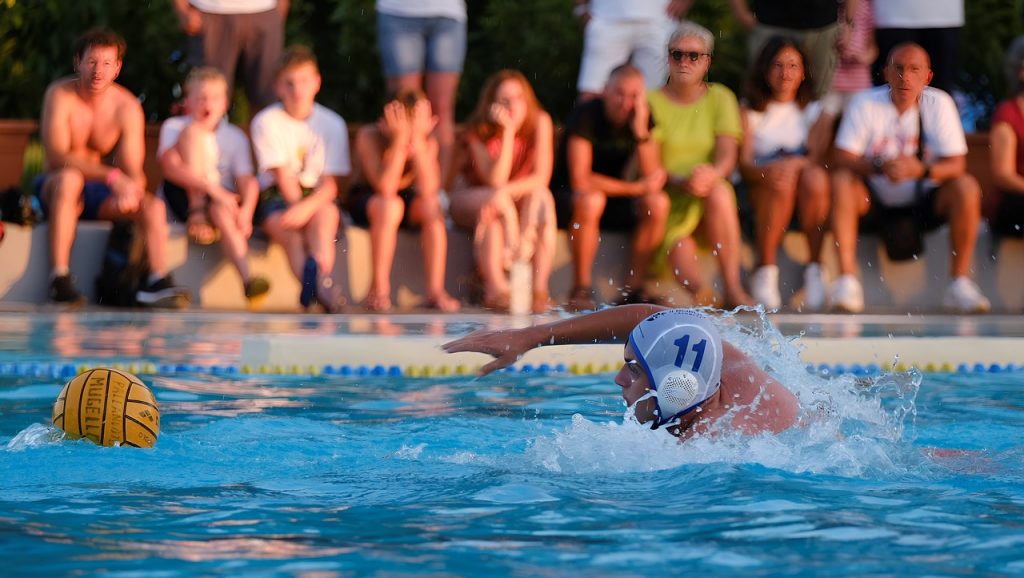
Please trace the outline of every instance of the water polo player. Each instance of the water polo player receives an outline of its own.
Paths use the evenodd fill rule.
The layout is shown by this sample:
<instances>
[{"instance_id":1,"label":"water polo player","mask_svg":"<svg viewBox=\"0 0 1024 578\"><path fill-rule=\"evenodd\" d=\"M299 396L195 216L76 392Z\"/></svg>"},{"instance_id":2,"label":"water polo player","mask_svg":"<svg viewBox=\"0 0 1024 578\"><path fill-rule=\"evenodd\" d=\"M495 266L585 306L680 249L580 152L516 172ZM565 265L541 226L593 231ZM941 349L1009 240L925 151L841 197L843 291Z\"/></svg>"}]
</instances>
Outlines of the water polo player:
<instances>
[{"instance_id":1,"label":"water polo player","mask_svg":"<svg viewBox=\"0 0 1024 578\"><path fill-rule=\"evenodd\" d=\"M705 432L721 419L728 418L728 424L743 433L780 432L796 424L799 405L795 396L735 346L722 340L710 319L700 312L689 309L672 309L651 305L624 305L549 323L519 329L481 330L445 344L444 349L450 353L470 351L490 354L496 358L481 368L482 375L512 364L532 348L551 345L625 342L624 365L615 378L628 405L633 406L636 419L655 428L664 426L672 434L683 437Z\"/></svg>"}]
</instances>

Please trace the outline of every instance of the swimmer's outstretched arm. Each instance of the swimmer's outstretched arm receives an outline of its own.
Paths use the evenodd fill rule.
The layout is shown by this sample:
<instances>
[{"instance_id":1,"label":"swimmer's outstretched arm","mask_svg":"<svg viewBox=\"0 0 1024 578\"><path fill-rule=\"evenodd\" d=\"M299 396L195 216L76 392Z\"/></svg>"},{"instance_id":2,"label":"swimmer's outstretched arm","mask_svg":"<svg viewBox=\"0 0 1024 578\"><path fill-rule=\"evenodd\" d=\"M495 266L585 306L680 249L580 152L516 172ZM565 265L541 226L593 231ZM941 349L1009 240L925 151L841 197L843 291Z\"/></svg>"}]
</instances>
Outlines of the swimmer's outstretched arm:
<instances>
[{"instance_id":1,"label":"swimmer's outstretched arm","mask_svg":"<svg viewBox=\"0 0 1024 578\"><path fill-rule=\"evenodd\" d=\"M442 345L443 349L449 353L472 351L492 355L496 359L480 368L479 374L484 375L512 364L533 348L549 345L601 343L624 343L634 327L647 316L666 308L656 305L636 304L613 307L549 323L523 328L492 330L480 330Z\"/></svg>"}]
</instances>

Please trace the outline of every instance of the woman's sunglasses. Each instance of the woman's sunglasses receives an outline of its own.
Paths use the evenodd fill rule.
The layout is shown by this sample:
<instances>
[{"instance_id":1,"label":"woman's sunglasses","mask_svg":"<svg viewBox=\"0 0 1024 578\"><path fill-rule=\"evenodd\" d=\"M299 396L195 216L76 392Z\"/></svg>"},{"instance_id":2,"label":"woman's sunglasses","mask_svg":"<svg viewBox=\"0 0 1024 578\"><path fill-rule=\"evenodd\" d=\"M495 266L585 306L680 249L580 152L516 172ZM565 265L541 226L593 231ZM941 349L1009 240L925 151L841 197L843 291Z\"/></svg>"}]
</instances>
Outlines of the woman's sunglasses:
<instances>
[{"instance_id":1,"label":"woman's sunglasses","mask_svg":"<svg viewBox=\"0 0 1024 578\"><path fill-rule=\"evenodd\" d=\"M676 62L681 62L685 56L691 62L695 62L699 60L701 56L711 56L710 53L691 51L684 51L676 49L669 50L670 57Z\"/></svg>"}]
</instances>

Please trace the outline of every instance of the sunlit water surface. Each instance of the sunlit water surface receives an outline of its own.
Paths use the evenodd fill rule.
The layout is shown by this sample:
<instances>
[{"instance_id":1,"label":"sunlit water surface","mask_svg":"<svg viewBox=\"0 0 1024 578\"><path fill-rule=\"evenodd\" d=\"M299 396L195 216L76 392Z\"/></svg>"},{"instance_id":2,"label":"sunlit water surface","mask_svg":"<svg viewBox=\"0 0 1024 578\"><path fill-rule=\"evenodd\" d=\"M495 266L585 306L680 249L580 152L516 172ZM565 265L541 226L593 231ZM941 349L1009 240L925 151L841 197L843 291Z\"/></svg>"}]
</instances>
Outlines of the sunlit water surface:
<instances>
[{"instance_id":1,"label":"sunlit water surface","mask_svg":"<svg viewBox=\"0 0 1024 578\"><path fill-rule=\"evenodd\" d=\"M485 378L145 376L162 408L162 435L153 450L132 450L65 441L46 422L61 384L51 378L0 376L0 534L6 574L147 576L225 575L264 576L649 576L662 574L888 576L1024 574L1023 374L900 374L871 379L809 375L788 340L767 325L741 326L725 321L722 330L797 392L804 407L803 426L777 436L743 437L724 432L682 443L630 421L611 375L582 376L502 374ZM59 329L60 316L36 320L0 338L0 357L52 360L103 355L220 361L237 358L237 336L252 330L224 320L194 328L134 319L81 318ZM299 326L298 330L351 331L351 327ZM127 353L118 345L117 334L132 339ZM78 340L76 355L59 342Z\"/></svg>"}]
</instances>

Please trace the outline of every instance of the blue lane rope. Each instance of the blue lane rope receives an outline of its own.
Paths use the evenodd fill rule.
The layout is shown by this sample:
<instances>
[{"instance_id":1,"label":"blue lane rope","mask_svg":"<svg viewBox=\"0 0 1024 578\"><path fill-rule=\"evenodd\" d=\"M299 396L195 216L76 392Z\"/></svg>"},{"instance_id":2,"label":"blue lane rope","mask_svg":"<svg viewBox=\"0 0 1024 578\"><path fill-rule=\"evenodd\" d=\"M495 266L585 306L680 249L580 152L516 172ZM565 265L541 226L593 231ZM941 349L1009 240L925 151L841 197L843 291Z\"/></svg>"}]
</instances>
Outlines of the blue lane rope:
<instances>
[{"instance_id":1,"label":"blue lane rope","mask_svg":"<svg viewBox=\"0 0 1024 578\"><path fill-rule=\"evenodd\" d=\"M0 376L39 377L58 379L69 379L89 369L100 367L109 367L143 375L177 375L260 376L285 375L306 377L320 375L350 377L439 377L475 374L479 368L462 365L442 366L352 365L299 366L265 365L254 366L240 365L169 364L163 363L114 361L92 361L75 363L53 362L15 362L0 363ZM857 376L872 376L891 371L903 372L913 368L929 373L1012 373L1024 370L1024 366L1014 363L1005 364L961 363L957 365L931 363L922 365L892 364L837 364L807 365L808 372L824 376L851 374ZM538 374L570 374L577 375L615 372L619 365L607 364L543 364L526 364L504 368L505 373Z\"/></svg>"}]
</instances>

